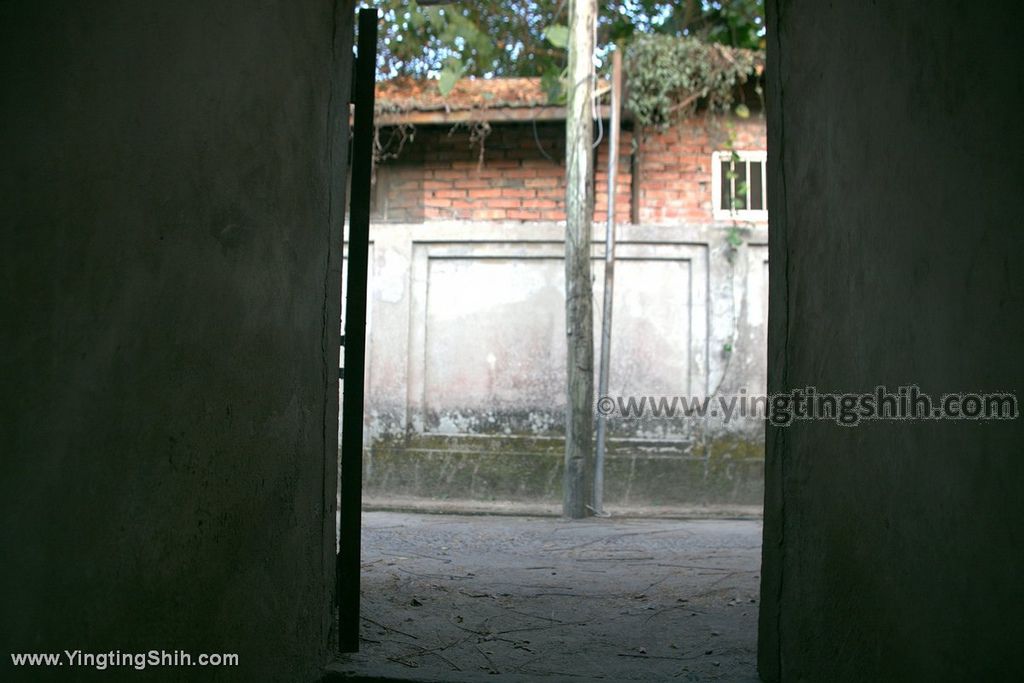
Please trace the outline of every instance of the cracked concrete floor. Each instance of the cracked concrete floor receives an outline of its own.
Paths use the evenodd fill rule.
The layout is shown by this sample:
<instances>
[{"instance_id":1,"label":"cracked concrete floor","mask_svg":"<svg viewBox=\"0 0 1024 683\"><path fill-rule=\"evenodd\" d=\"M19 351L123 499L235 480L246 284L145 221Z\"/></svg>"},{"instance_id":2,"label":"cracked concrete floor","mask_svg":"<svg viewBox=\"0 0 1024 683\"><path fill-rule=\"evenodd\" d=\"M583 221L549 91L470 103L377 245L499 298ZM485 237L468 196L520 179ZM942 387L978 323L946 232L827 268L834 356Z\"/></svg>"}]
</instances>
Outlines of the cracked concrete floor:
<instances>
[{"instance_id":1,"label":"cracked concrete floor","mask_svg":"<svg viewBox=\"0 0 1024 683\"><path fill-rule=\"evenodd\" d=\"M363 515L362 650L331 665L332 675L443 681L508 680L757 680L755 662L761 535L761 521L742 520L590 519L575 523L559 518L437 515L366 511Z\"/></svg>"}]
</instances>

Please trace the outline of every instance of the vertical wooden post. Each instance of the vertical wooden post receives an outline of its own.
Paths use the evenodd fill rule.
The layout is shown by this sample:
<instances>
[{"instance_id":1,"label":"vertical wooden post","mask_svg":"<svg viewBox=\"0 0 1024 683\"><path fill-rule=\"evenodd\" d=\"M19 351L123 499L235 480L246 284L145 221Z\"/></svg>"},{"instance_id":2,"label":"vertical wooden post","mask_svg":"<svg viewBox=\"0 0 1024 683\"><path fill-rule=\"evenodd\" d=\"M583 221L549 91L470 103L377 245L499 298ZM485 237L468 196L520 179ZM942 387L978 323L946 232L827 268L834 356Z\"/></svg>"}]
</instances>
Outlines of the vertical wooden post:
<instances>
[{"instance_id":1,"label":"vertical wooden post","mask_svg":"<svg viewBox=\"0 0 1024 683\"><path fill-rule=\"evenodd\" d=\"M566 220L565 263L568 403L567 407L563 504L563 515L572 518L585 518L589 499L594 404L593 325L591 267L591 236L593 225L594 196L592 191L593 145L592 83L596 0L570 0L569 80L566 117Z\"/></svg>"},{"instance_id":2,"label":"vertical wooden post","mask_svg":"<svg viewBox=\"0 0 1024 683\"><path fill-rule=\"evenodd\" d=\"M613 52L613 61L609 134L607 223L606 229L604 269L604 282L598 391L598 397L604 397L608 391L608 378L610 370L610 357L615 255L615 225L617 174L619 159L619 145L622 80L622 58L620 50ZM594 462L593 510L595 514L603 514L604 465L606 446L606 416L602 413L597 413L596 452Z\"/></svg>"},{"instance_id":3,"label":"vertical wooden post","mask_svg":"<svg viewBox=\"0 0 1024 683\"><path fill-rule=\"evenodd\" d=\"M377 31L377 10L361 9L359 13L358 56L356 65L353 101L355 105L353 135L351 203L349 218L347 293L345 316L344 380L342 401L340 533L337 573L337 590L339 606L339 647L342 652L356 652L359 646L361 504L365 344L371 179Z\"/></svg>"}]
</instances>

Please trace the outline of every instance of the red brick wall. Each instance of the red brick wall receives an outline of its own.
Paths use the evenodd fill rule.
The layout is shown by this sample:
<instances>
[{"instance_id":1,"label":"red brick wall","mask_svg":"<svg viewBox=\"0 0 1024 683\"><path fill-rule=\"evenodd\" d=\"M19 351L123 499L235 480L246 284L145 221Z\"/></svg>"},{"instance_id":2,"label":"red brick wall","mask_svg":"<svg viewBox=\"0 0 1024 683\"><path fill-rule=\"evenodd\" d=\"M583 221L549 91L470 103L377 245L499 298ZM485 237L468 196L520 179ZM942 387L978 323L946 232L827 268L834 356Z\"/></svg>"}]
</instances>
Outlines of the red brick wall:
<instances>
[{"instance_id":1,"label":"red brick wall","mask_svg":"<svg viewBox=\"0 0 1024 683\"><path fill-rule=\"evenodd\" d=\"M728 138L733 137L733 148L737 150L757 151L766 149L766 135L764 119L758 115L747 119L708 119L701 117L689 120L664 132L649 132L641 142L638 153L636 187L638 198L638 219L640 223L713 222L712 205L712 152L728 149Z\"/></svg>"},{"instance_id":2,"label":"red brick wall","mask_svg":"<svg viewBox=\"0 0 1024 683\"><path fill-rule=\"evenodd\" d=\"M468 129L448 126L420 126L398 151L400 136L387 128L379 133L386 153L398 153L395 158L386 158L378 165L374 190L375 218L382 221L417 222L428 220L480 220L551 221L564 220L564 122L551 122L535 124L495 124L484 140L482 162L479 144L471 143ZM641 222L711 222L711 153L724 148L731 126L737 149L765 149L764 119L757 117L709 126L700 117L663 133L648 133L640 142L634 159L633 133L624 130L620 142L620 159L616 189L616 220L629 223L634 210ZM596 222L606 220L608 137L598 148L594 189ZM635 179L630 172L635 168L638 172Z\"/></svg>"}]
</instances>

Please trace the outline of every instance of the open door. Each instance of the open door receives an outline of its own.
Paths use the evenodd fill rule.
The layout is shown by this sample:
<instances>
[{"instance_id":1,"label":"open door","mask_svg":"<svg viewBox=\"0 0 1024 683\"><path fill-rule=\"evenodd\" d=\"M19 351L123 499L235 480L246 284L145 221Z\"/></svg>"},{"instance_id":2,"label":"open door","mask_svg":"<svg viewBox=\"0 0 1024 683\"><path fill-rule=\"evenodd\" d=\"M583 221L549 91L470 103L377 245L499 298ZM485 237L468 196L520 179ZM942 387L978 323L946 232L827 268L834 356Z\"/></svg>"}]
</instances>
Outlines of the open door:
<instances>
[{"instance_id":1,"label":"open door","mask_svg":"<svg viewBox=\"0 0 1024 683\"><path fill-rule=\"evenodd\" d=\"M347 289L342 357L344 361L341 421L341 476L339 542L336 577L336 592L338 600L339 646L341 652L355 652L359 649L360 562L365 341L367 298L368 255L373 142L377 30L377 10L360 9L358 24L358 49L354 72L353 94L354 114L349 222Z\"/></svg>"}]
</instances>

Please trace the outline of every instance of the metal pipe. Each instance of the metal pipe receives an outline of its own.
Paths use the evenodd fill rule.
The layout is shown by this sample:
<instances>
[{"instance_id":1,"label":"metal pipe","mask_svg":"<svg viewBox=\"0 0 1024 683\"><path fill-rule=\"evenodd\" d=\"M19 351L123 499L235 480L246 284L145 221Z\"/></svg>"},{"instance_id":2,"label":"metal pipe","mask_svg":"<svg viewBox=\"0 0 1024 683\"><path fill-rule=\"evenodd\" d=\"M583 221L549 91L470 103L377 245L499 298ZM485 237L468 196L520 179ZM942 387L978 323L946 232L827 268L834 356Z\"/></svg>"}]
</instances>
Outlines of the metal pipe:
<instances>
[{"instance_id":1,"label":"metal pipe","mask_svg":"<svg viewBox=\"0 0 1024 683\"><path fill-rule=\"evenodd\" d=\"M616 50L613 54L608 166L608 197L605 245L604 280L600 357L598 387L598 399L607 395L610 360L615 248L615 210L619 144L622 85L622 62L620 50ZM603 502L604 470L607 426L606 417L601 411L597 411L596 440L592 510L596 515L604 515Z\"/></svg>"}]
</instances>

